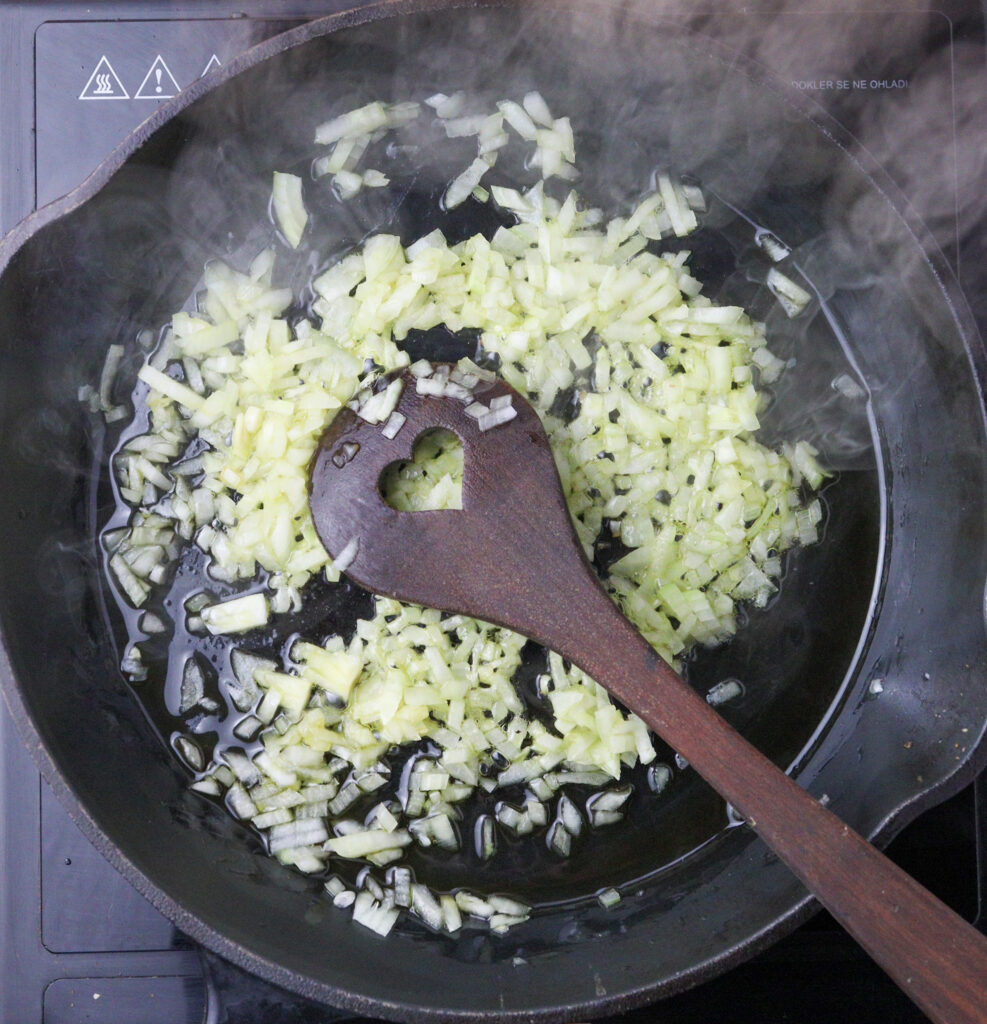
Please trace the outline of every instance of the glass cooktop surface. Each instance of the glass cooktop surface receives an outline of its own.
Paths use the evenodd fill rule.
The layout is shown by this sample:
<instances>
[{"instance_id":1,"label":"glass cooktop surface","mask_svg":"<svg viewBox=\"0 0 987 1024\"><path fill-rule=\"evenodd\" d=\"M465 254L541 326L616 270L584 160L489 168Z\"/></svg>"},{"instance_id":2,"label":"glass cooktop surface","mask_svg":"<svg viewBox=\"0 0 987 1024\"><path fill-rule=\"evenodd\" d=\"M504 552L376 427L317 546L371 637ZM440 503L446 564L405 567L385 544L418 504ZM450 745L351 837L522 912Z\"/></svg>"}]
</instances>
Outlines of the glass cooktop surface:
<instances>
[{"instance_id":1,"label":"glass cooktop surface","mask_svg":"<svg viewBox=\"0 0 987 1024\"><path fill-rule=\"evenodd\" d=\"M353 1018L320 1008L250 976L199 948L153 908L93 850L39 776L0 703L0 1023L5 1024L292 1024ZM255 43L302 21L352 4L252 0L232 7L219 3L0 3L0 102L4 103L0 151L0 230L7 231L20 217L71 190L157 105ZM926 8L890 13L847 10L801 9L784 17L800 18L801 31L836 40L849 31L894 39L900 19L921 18L929 27L925 54L839 67L838 46L774 53L775 71L796 91L810 93L846 123L861 116L876 93L882 94L884 110L913 102L923 60L949 61L952 83L936 141L942 179L955 220L942 245L984 328L987 306L983 244L961 227L965 134L983 125L967 123L967 109L984 107L984 12L978 5L947 5L929 18ZM925 1019L824 912L763 954L710 983L613 1021L694 1024L727 1019L737 1024L824 1024L847 1017L857 1024L908 1024ZM968 920L985 929L984 894L987 889L987 781L983 777L943 805L924 814L892 843L890 855ZM965 72L971 53L978 55L981 77Z\"/></svg>"}]
</instances>

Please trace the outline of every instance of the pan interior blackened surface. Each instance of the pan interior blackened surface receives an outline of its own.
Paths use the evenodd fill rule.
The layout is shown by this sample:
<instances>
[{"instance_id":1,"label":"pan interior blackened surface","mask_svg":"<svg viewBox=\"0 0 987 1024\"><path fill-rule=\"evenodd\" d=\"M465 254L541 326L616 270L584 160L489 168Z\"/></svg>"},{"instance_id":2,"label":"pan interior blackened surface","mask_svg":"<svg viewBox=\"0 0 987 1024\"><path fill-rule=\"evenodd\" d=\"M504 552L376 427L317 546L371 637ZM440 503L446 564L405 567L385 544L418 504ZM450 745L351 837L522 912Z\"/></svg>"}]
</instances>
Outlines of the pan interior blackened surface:
<instances>
[{"instance_id":1,"label":"pan interior blackened surface","mask_svg":"<svg viewBox=\"0 0 987 1024\"><path fill-rule=\"evenodd\" d=\"M610 912L590 900L545 911L503 938L471 932L440 939L409 928L382 942L327 905L311 882L271 862L245 828L186 790L187 780L119 676L117 647L108 633L94 532L110 512L97 486L111 442L77 405L76 388L97 376L108 343L125 343L181 306L209 258L231 253L252 237L266 201L270 173L311 159L311 129L332 96L334 112L370 98L405 99L459 84L486 87L494 100L538 85L554 107L585 125L580 192L608 209L641 189L641 173L660 165L694 175L724 200L697 255L714 290L753 289L753 305L766 298L732 238L748 228L726 206L731 203L787 241L827 302L782 335L800 366L784 378L765 426L783 436L794 421L840 472L828 492L827 536L793 563L776 606L757 616L728 648L698 655L688 670L698 686L734 674L747 685L736 723L781 764L799 758L800 779L868 835L954 775L982 734L987 715L980 601L985 571L983 415L964 335L936 275L889 204L882 205L899 263L826 205L828 196L875 189L862 170L764 87L661 28L662 62L640 26L631 45L612 32L604 61L585 25L543 12L519 30L516 11L478 11L402 19L311 42L235 78L158 130L97 196L38 233L14 255L0 282L3 408L0 442L7 481L0 498L4 688L27 735L41 738L48 774L96 842L182 928L266 977L334 1003L403 1019L428 1008L462 1014L539 1014L559 1018L649 998L708 976L756 945L804 899L800 888L745 828L727 828L723 807L683 771L658 821L636 822L609 837L590 869L606 884L652 871ZM869 388L880 453L830 386L836 366ZM408 193L431 202L448 168L436 168ZM702 131L685 132L682 104L715 112ZM372 225L358 219L343 226L355 243ZM657 870L701 843L702 849L665 870ZM514 860L505 876L533 870Z\"/></svg>"}]
</instances>

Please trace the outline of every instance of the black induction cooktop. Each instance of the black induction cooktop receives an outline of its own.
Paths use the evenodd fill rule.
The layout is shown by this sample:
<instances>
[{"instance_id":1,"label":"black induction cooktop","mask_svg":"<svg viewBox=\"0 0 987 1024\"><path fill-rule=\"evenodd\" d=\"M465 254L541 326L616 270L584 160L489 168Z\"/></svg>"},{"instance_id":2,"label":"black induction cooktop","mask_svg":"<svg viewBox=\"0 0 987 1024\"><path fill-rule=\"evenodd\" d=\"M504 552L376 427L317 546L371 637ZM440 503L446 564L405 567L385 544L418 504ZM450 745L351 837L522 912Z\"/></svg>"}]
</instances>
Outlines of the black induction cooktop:
<instances>
[{"instance_id":1,"label":"black induction cooktop","mask_svg":"<svg viewBox=\"0 0 987 1024\"><path fill-rule=\"evenodd\" d=\"M39 776L0 704L0 1024L296 1024L355 1018L319 1008L227 965L182 935L107 864L76 828ZM253 44L308 18L352 5L344 1L254 0L240 2L70 2L0 3L0 230L6 231L30 211L58 197L79 183L124 136L166 99ZM825 1024L846 1018L858 1024L907 1024L925 1019L824 913L763 954L709 984L613 1020L670 1024L705 1024L728 1019L736 1024ZM893 19L921 18L928 27L927 50L950 62L978 62L984 75L954 74L952 104L945 111L947 144L940 155L957 220L942 245L968 296L983 332L987 332L987 277L982 236L961 223L962 133L978 129L962 112L987 105L983 7L959 3L873 11L874 4L842 5L839 13L811 3L786 16L804 19L805 30L837 39L845 32L868 32L879 43ZM987 932L987 778L982 777L941 806L926 813L895 840L888 853L967 920ZM907 104L917 57L844 68L825 58L839 48L813 47L811 56L779 52L776 70L797 91L810 92L845 122L865 114L873 93L895 93Z\"/></svg>"}]
</instances>

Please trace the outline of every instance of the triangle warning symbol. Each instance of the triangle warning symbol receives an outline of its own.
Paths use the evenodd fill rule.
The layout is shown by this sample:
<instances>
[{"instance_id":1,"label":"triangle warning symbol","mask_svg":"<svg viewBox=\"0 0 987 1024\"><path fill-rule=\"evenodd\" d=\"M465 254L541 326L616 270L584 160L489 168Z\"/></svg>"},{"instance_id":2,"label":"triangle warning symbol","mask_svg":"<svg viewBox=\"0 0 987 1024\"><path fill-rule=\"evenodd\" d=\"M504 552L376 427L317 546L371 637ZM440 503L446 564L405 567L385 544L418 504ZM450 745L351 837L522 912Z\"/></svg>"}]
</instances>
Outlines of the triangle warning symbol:
<instances>
[{"instance_id":1,"label":"triangle warning symbol","mask_svg":"<svg viewBox=\"0 0 987 1024\"><path fill-rule=\"evenodd\" d=\"M162 100L176 96L181 89L159 53L152 63L135 95L136 99Z\"/></svg>"},{"instance_id":2,"label":"triangle warning symbol","mask_svg":"<svg viewBox=\"0 0 987 1024\"><path fill-rule=\"evenodd\" d=\"M222 66L221 62L215 52L211 57L201 73L200 77L204 76L210 72Z\"/></svg>"},{"instance_id":3,"label":"triangle warning symbol","mask_svg":"<svg viewBox=\"0 0 987 1024\"><path fill-rule=\"evenodd\" d=\"M105 55L102 55L97 65L79 96L79 100L124 99L130 99L129 95Z\"/></svg>"}]
</instances>

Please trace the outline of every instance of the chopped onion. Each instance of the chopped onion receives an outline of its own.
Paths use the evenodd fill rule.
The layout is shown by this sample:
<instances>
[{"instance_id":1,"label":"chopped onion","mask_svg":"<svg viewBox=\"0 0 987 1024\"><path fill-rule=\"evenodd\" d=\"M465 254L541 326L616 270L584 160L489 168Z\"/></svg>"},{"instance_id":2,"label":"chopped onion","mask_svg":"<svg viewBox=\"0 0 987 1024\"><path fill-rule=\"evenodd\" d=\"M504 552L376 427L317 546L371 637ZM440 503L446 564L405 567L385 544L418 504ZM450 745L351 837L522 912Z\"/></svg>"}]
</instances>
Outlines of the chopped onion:
<instances>
[{"instance_id":1,"label":"chopped onion","mask_svg":"<svg viewBox=\"0 0 987 1024\"><path fill-rule=\"evenodd\" d=\"M516 416L509 396L484 400L484 385L500 377L531 399L546 424L580 541L591 558L600 537L619 537L625 550L609 567L607 588L657 651L673 663L697 643L718 643L735 632L737 601L767 602L782 573L781 551L817 538L822 505L799 490L817 488L825 475L811 446L799 441L774 452L758 442L759 383L774 380L787 366L767 348L763 324L705 297L683 253L651 242L691 231L704 204L701 189L660 173L655 187L612 218L544 185L544 179L575 175L575 136L568 118L555 118L539 92L472 114L462 94L429 98L447 134L476 139L478 158L448 185L444 206L491 198L508 224L450 245L438 229L405 246L397 235L373 234L315 278L312 318L288 322L292 291L273 287L274 252L260 252L246 272L210 263L196 311L176 314L152 359L141 370L149 429L123 444L113 465L121 496L135 507L130 524L103 537L111 573L128 600L139 606L165 578L184 542L199 546L216 581L236 585L267 576L265 591L221 601L200 593L186 603L186 628L225 634L264 625L272 615L298 611L316 574L333 584L358 554L357 536L332 561L319 542L307 506L306 469L327 419L347 405L392 438L402 429L399 381L378 378L410 364L418 393L462 402L483 431ZM568 857L574 837L622 818L630 788L606 788L587 799L585 818L567 786L611 787L628 766L650 764L648 783L656 794L671 780L642 721L620 711L594 682L553 653L537 690L553 727L530 715L513 685L525 639L484 623L379 598L351 635L297 641L275 661L236 648L221 683L241 714L233 735L262 748L251 755L219 747L203 781L239 815L268 831L271 852L304 872L323 871L330 857L357 858L378 867L399 861L410 842L452 851L460 846L457 804L478 791L499 795L495 815L480 815L473 840L482 860L497 856L497 832L542 833L553 852ZM454 933L468 914L499 932L527 918L530 908L509 898L435 894L398 865L384 887L367 873L354 892L340 882L327 893L362 923L386 934L400 907L407 907L429 927ZM383 171L358 169L368 148L418 114L418 105L372 103L322 124L316 140L333 149L312 165L344 198L387 183ZM398 473L399 508L455 507L461 500L462 448L433 437ZM470 360L435 370L424 359L412 364L402 344L410 333L442 326L479 332L478 361L499 366L498 375ZM518 135L542 181L525 191L480 181ZM276 178L275 219L294 246L305 231L300 179ZM386 761L391 748L425 743L430 754L413 758L401 780L391 777ZM189 707L214 708L200 666L190 670ZM770 279L791 304L797 285ZM146 674L135 646L132 667Z\"/></svg>"},{"instance_id":2,"label":"chopped onion","mask_svg":"<svg viewBox=\"0 0 987 1024\"><path fill-rule=\"evenodd\" d=\"M359 551L359 537L354 537L345 545L334 561L334 565L337 571L341 573L346 571L355 559Z\"/></svg>"},{"instance_id":3,"label":"chopped onion","mask_svg":"<svg viewBox=\"0 0 987 1024\"><path fill-rule=\"evenodd\" d=\"M290 174L275 172L273 177L272 206L277 223L289 244L295 249L299 245L308 217L302 197L302 181L300 177Z\"/></svg>"},{"instance_id":4,"label":"chopped onion","mask_svg":"<svg viewBox=\"0 0 987 1024\"><path fill-rule=\"evenodd\" d=\"M737 679L727 679L717 683L707 691L706 700L711 706L719 706L742 695L744 689Z\"/></svg>"},{"instance_id":5,"label":"chopped onion","mask_svg":"<svg viewBox=\"0 0 987 1024\"><path fill-rule=\"evenodd\" d=\"M357 923L361 924L382 936L387 936L399 916L398 910L392 906L388 906L377 902L370 893L365 891L356 895L353 905L353 920Z\"/></svg>"},{"instance_id":6,"label":"chopped onion","mask_svg":"<svg viewBox=\"0 0 987 1024\"><path fill-rule=\"evenodd\" d=\"M326 842L329 838L325 825L320 819L309 819L271 827L269 834L269 847L272 853Z\"/></svg>"},{"instance_id":7,"label":"chopped onion","mask_svg":"<svg viewBox=\"0 0 987 1024\"><path fill-rule=\"evenodd\" d=\"M406 417L401 413L395 410L391 413L382 429L382 433L386 438L391 439L397 436L406 421Z\"/></svg>"},{"instance_id":8,"label":"chopped onion","mask_svg":"<svg viewBox=\"0 0 987 1024\"><path fill-rule=\"evenodd\" d=\"M262 593L254 593L203 608L201 617L209 632L215 635L242 632L265 625L269 618L268 598Z\"/></svg>"},{"instance_id":9,"label":"chopped onion","mask_svg":"<svg viewBox=\"0 0 987 1024\"><path fill-rule=\"evenodd\" d=\"M778 262L788 257L792 250L771 232L760 228L755 234L755 242L773 262Z\"/></svg>"},{"instance_id":10,"label":"chopped onion","mask_svg":"<svg viewBox=\"0 0 987 1024\"><path fill-rule=\"evenodd\" d=\"M494 915L494 908L488 901L477 895L461 889L455 895L456 902L462 911L470 916L487 919Z\"/></svg>"},{"instance_id":11,"label":"chopped onion","mask_svg":"<svg viewBox=\"0 0 987 1024\"><path fill-rule=\"evenodd\" d=\"M183 670L180 695L180 705L179 710L180 714L186 714L198 705L205 695L205 680L203 671L197 659L194 655L186 660Z\"/></svg>"},{"instance_id":12,"label":"chopped onion","mask_svg":"<svg viewBox=\"0 0 987 1024\"><path fill-rule=\"evenodd\" d=\"M405 846L412 840L410 834L403 831L391 831L370 829L349 835L332 838L325 842L325 848L335 855L348 859L360 859L370 854Z\"/></svg>"},{"instance_id":13,"label":"chopped onion","mask_svg":"<svg viewBox=\"0 0 987 1024\"><path fill-rule=\"evenodd\" d=\"M498 104L499 109L510 126L526 141L533 141L537 133L537 127L528 112L519 104L513 101L507 100Z\"/></svg>"},{"instance_id":14,"label":"chopped onion","mask_svg":"<svg viewBox=\"0 0 987 1024\"><path fill-rule=\"evenodd\" d=\"M864 389L854 378L847 374L841 374L832 380L832 388L837 391L845 397L852 399L858 399L863 397L867 394Z\"/></svg>"},{"instance_id":15,"label":"chopped onion","mask_svg":"<svg viewBox=\"0 0 987 1024\"><path fill-rule=\"evenodd\" d=\"M550 828L547 838L547 844L552 851L564 858L569 856L571 852L572 838L572 834L568 831L560 820L556 820Z\"/></svg>"},{"instance_id":16,"label":"chopped onion","mask_svg":"<svg viewBox=\"0 0 987 1024\"><path fill-rule=\"evenodd\" d=\"M430 890L420 883L414 882L412 886L412 900L411 911L417 916L429 927L435 930L441 930L443 923L443 915L440 904Z\"/></svg>"},{"instance_id":17,"label":"chopped onion","mask_svg":"<svg viewBox=\"0 0 987 1024\"><path fill-rule=\"evenodd\" d=\"M242 741L246 742L254 739L263 726L263 724L260 719L253 715L248 715L241 719L233 729L233 734Z\"/></svg>"},{"instance_id":18,"label":"chopped onion","mask_svg":"<svg viewBox=\"0 0 987 1024\"><path fill-rule=\"evenodd\" d=\"M467 199L475 188L479 185L482 178L490 170L490 162L495 154L491 154L476 159L456 178L450 183L443 200L446 209L453 209Z\"/></svg>"},{"instance_id":19,"label":"chopped onion","mask_svg":"<svg viewBox=\"0 0 987 1024\"><path fill-rule=\"evenodd\" d=\"M437 93L423 101L433 108L437 117L444 119L455 117L460 114L465 104L465 92L459 91L450 96L441 93Z\"/></svg>"},{"instance_id":20,"label":"chopped onion","mask_svg":"<svg viewBox=\"0 0 987 1024\"><path fill-rule=\"evenodd\" d=\"M612 887L603 890L597 895L598 902L605 908L609 910L621 902L621 896L618 890Z\"/></svg>"},{"instance_id":21,"label":"chopped onion","mask_svg":"<svg viewBox=\"0 0 987 1024\"><path fill-rule=\"evenodd\" d=\"M396 378L382 390L372 395L360 404L356 411L361 418L370 423L379 423L387 420L395 409L403 389L403 384L400 378Z\"/></svg>"},{"instance_id":22,"label":"chopped onion","mask_svg":"<svg viewBox=\"0 0 987 1024\"><path fill-rule=\"evenodd\" d=\"M553 117L544 99L538 91L531 91L524 96L523 103L523 108L534 122L538 122L543 125L551 127L553 123Z\"/></svg>"},{"instance_id":23,"label":"chopped onion","mask_svg":"<svg viewBox=\"0 0 987 1024\"><path fill-rule=\"evenodd\" d=\"M517 416L517 410L509 405L495 409L492 408L487 412L480 416L477 421L480 431L486 431L511 421Z\"/></svg>"},{"instance_id":24,"label":"chopped onion","mask_svg":"<svg viewBox=\"0 0 987 1024\"><path fill-rule=\"evenodd\" d=\"M192 770L197 772L202 770L205 764L203 752L196 742L189 737L177 736L174 740L174 746L179 755Z\"/></svg>"},{"instance_id":25,"label":"chopped onion","mask_svg":"<svg viewBox=\"0 0 987 1024\"><path fill-rule=\"evenodd\" d=\"M812 299L811 294L772 266L768 272L765 280L765 284L776 298L789 318L793 318L799 315Z\"/></svg>"},{"instance_id":26,"label":"chopped onion","mask_svg":"<svg viewBox=\"0 0 987 1024\"><path fill-rule=\"evenodd\" d=\"M199 410L203 405L203 399L190 388L145 362L138 373L138 377L150 386L154 390L191 410Z\"/></svg>"}]
</instances>

